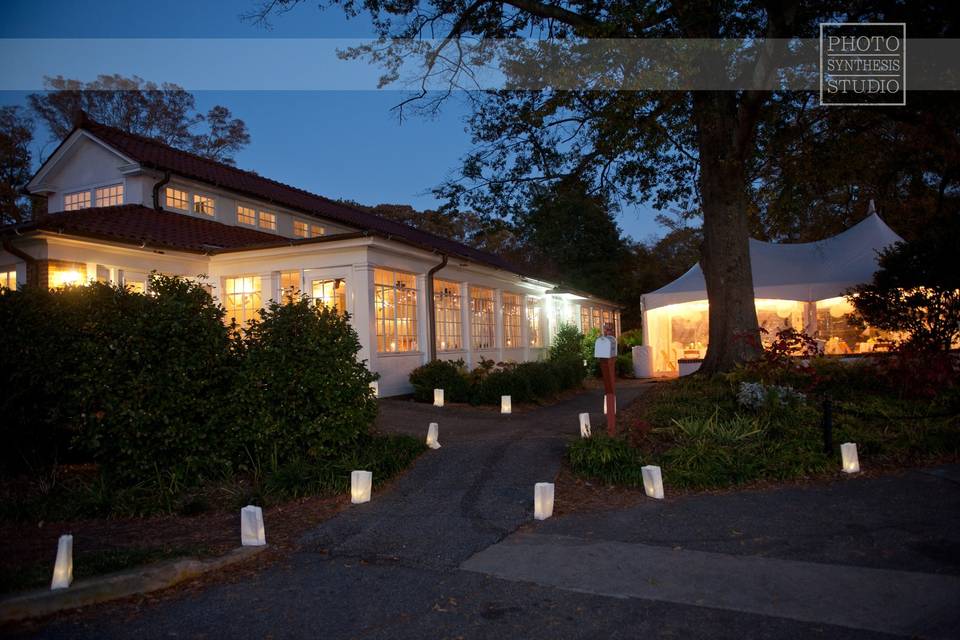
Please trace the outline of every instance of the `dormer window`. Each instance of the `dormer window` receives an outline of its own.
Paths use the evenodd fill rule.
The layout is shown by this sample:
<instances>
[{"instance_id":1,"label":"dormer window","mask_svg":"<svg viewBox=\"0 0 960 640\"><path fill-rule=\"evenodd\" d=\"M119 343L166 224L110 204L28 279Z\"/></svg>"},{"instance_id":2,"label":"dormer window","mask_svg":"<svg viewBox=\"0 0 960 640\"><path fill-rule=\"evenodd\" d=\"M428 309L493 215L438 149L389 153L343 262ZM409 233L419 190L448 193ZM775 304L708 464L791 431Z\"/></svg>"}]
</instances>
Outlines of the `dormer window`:
<instances>
[{"instance_id":1,"label":"dormer window","mask_svg":"<svg viewBox=\"0 0 960 640\"><path fill-rule=\"evenodd\" d=\"M213 198L198 194L194 194L193 201L193 212L211 217L215 215L215 202Z\"/></svg>"},{"instance_id":2,"label":"dormer window","mask_svg":"<svg viewBox=\"0 0 960 640\"><path fill-rule=\"evenodd\" d=\"M252 208L241 205L237 205L237 221L241 224L256 226L256 210Z\"/></svg>"},{"instance_id":3,"label":"dormer window","mask_svg":"<svg viewBox=\"0 0 960 640\"><path fill-rule=\"evenodd\" d=\"M189 207L189 200L187 192L170 187L166 187L165 192L165 201L167 208L178 209L176 210L187 211Z\"/></svg>"},{"instance_id":4,"label":"dormer window","mask_svg":"<svg viewBox=\"0 0 960 640\"><path fill-rule=\"evenodd\" d=\"M277 227L276 215L273 213L265 211L260 211L259 226L264 229L275 231Z\"/></svg>"},{"instance_id":5,"label":"dormer window","mask_svg":"<svg viewBox=\"0 0 960 640\"><path fill-rule=\"evenodd\" d=\"M298 220L294 220L293 225L294 235L299 238L307 238L323 236L326 233L324 227Z\"/></svg>"},{"instance_id":6,"label":"dormer window","mask_svg":"<svg viewBox=\"0 0 960 640\"><path fill-rule=\"evenodd\" d=\"M99 207L114 206L122 205L124 200L124 185L122 184L108 186L95 189L95 206Z\"/></svg>"},{"instance_id":7,"label":"dormer window","mask_svg":"<svg viewBox=\"0 0 960 640\"><path fill-rule=\"evenodd\" d=\"M85 190L71 193L64 194L64 211L70 211L89 208L91 203L90 192L89 190Z\"/></svg>"}]
</instances>

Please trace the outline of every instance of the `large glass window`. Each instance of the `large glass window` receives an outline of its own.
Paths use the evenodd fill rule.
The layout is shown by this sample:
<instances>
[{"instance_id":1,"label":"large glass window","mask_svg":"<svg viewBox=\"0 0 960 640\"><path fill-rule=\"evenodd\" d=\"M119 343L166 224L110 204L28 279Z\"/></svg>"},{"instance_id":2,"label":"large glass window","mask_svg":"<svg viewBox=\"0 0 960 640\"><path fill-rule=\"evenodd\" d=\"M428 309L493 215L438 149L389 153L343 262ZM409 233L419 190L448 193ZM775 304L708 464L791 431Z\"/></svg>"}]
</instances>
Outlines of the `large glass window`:
<instances>
[{"instance_id":1,"label":"large glass window","mask_svg":"<svg viewBox=\"0 0 960 640\"><path fill-rule=\"evenodd\" d=\"M590 312L590 308L587 306L580 306L581 314L581 326L580 328L582 333L586 333L590 328L591 319Z\"/></svg>"},{"instance_id":2,"label":"large glass window","mask_svg":"<svg viewBox=\"0 0 960 640\"><path fill-rule=\"evenodd\" d=\"M308 223L300 220L293 220L293 226L294 236L301 238L306 238L323 236L325 233L325 228L320 225Z\"/></svg>"},{"instance_id":3,"label":"large glass window","mask_svg":"<svg viewBox=\"0 0 960 640\"><path fill-rule=\"evenodd\" d=\"M185 191L176 189L169 186L165 188L165 203L167 208L177 209L178 210L187 211L189 204L188 193Z\"/></svg>"},{"instance_id":4,"label":"large glass window","mask_svg":"<svg viewBox=\"0 0 960 640\"><path fill-rule=\"evenodd\" d=\"M261 297L261 279L258 275L241 277L225 278L224 283L224 305L227 312L227 320L234 319L242 326L247 324L258 316L262 306Z\"/></svg>"},{"instance_id":5,"label":"large glass window","mask_svg":"<svg viewBox=\"0 0 960 640\"><path fill-rule=\"evenodd\" d=\"M494 290L478 287L470 287L471 320L471 338L472 348L478 350L496 348L496 336L494 306Z\"/></svg>"},{"instance_id":6,"label":"large glass window","mask_svg":"<svg viewBox=\"0 0 960 640\"><path fill-rule=\"evenodd\" d=\"M48 286L51 288L58 288L68 286L73 286L86 284L87 280L86 273L86 265L82 263L54 262L52 261L48 263Z\"/></svg>"},{"instance_id":7,"label":"large glass window","mask_svg":"<svg viewBox=\"0 0 960 640\"><path fill-rule=\"evenodd\" d=\"M340 278L334 279L312 280L312 293L313 297L317 302L326 306L342 314L346 312L346 290L345 281Z\"/></svg>"},{"instance_id":8,"label":"large glass window","mask_svg":"<svg viewBox=\"0 0 960 640\"><path fill-rule=\"evenodd\" d=\"M504 345L505 348L514 348L522 346L521 335L521 314L522 312L520 295L508 292L504 292L502 297Z\"/></svg>"},{"instance_id":9,"label":"large glass window","mask_svg":"<svg viewBox=\"0 0 960 640\"><path fill-rule=\"evenodd\" d=\"M601 310L598 308L591 308L591 329L594 328L602 329L601 314Z\"/></svg>"},{"instance_id":10,"label":"large glass window","mask_svg":"<svg viewBox=\"0 0 960 640\"><path fill-rule=\"evenodd\" d=\"M195 194L193 198L193 212L213 217L215 214L215 203L214 198L198 194Z\"/></svg>"},{"instance_id":11,"label":"large glass window","mask_svg":"<svg viewBox=\"0 0 960 640\"><path fill-rule=\"evenodd\" d=\"M256 210L250 207L241 205L237 205L237 221L242 224L256 226Z\"/></svg>"},{"instance_id":12,"label":"large glass window","mask_svg":"<svg viewBox=\"0 0 960 640\"><path fill-rule=\"evenodd\" d=\"M527 307L528 343L530 347L543 347L543 341L541 329L542 315L542 299L534 297L527 297Z\"/></svg>"},{"instance_id":13,"label":"large glass window","mask_svg":"<svg viewBox=\"0 0 960 640\"><path fill-rule=\"evenodd\" d=\"M418 349L417 332L417 301L416 278L411 274L385 269L375 269L375 300L377 343L377 349L381 352L403 352L414 351Z\"/></svg>"},{"instance_id":14,"label":"large glass window","mask_svg":"<svg viewBox=\"0 0 960 640\"><path fill-rule=\"evenodd\" d=\"M70 211L82 209L90 207L90 191L86 190L82 191L64 194L64 211Z\"/></svg>"},{"instance_id":15,"label":"large glass window","mask_svg":"<svg viewBox=\"0 0 960 640\"><path fill-rule=\"evenodd\" d=\"M123 184L118 184L105 187L100 187L95 190L95 206L99 207L108 206L117 206L123 204L124 196L124 188Z\"/></svg>"},{"instance_id":16,"label":"large glass window","mask_svg":"<svg viewBox=\"0 0 960 640\"><path fill-rule=\"evenodd\" d=\"M434 286L435 323L436 331L436 348L441 351L458 350L463 348L460 284L435 278Z\"/></svg>"},{"instance_id":17,"label":"large glass window","mask_svg":"<svg viewBox=\"0 0 960 640\"><path fill-rule=\"evenodd\" d=\"M0 273L0 288L5 288L13 290L16 290L17 286L16 277L16 270L12 267L5 267Z\"/></svg>"},{"instance_id":18,"label":"large glass window","mask_svg":"<svg viewBox=\"0 0 960 640\"><path fill-rule=\"evenodd\" d=\"M273 213L265 211L260 211L259 218L259 226L264 229L271 230L276 230L277 226L276 215Z\"/></svg>"},{"instance_id":19,"label":"large glass window","mask_svg":"<svg viewBox=\"0 0 960 640\"><path fill-rule=\"evenodd\" d=\"M301 294L301 284L302 280L300 271L286 271L280 273L280 291L281 301L285 303L293 302L294 300L298 299Z\"/></svg>"}]
</instances>

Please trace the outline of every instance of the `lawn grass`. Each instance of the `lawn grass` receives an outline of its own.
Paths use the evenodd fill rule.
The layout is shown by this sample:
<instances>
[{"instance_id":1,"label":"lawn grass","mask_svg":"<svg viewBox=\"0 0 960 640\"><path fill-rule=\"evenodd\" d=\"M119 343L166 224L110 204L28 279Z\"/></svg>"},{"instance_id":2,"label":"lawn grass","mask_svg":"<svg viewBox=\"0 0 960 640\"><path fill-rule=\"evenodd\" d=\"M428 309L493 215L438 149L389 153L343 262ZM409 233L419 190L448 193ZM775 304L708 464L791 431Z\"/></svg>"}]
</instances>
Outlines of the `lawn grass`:
<instances>
[{"instance_id":1,"label":"lawn grass","mask_svg":"<svg viewBox=\"0 0 960 640\"><path fill-rule=\"evenodd\" d=\"M868 385L834 394L833 421L833 451L824 454L821 401L809 396L805 402L754 411L738 405L736 395L738 381L735 376L695 377L662 383L639 401L638 409L629 413L627 435L613 440L601 434L574 442L567 453L574 474L614 485L642 487L640 467L646 464L660 465L667 483L678 488L707 489L728 487L759 481L780 481L829 476L839 470L839 444L848 441L857 443L862 467L871 468L922 464L960 454L960 421L954 409L956 400L948 394L932 400L913 400L869 389ZM639 427L649 428L641 437Z\"/></svg>"}]
</instances>

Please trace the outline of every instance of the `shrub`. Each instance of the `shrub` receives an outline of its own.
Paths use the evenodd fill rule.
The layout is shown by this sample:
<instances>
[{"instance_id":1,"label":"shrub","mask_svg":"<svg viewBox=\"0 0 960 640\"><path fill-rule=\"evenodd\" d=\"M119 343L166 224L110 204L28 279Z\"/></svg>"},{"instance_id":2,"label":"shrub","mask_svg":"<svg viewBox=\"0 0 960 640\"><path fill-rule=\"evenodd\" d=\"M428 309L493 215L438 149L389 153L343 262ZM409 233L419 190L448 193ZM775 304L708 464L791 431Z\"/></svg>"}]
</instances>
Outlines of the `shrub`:
<instances>
[{"instance_id":1,"label":"shrub","mask_svg":"<svg viewBox=\"0 0 960 640\"><path fill-rule=\"evenodd\" d=\"M356 446L376 417L377 405L368 385L376 378L356 356L360 349L360 343L346 316L305 297L285 304L271 303L237 340L241 357L231 404L235 416L237 437L257 460L272 455L280 464L299 459L314 460L331 458Z\"/></svg>"},{"instance_id":2,"label":"shrub","mask_svg":"<svg viewBox=\"0 0 960 640\"><path fill-rule=\"evenodd\" d=\"M461 359L456 361L434 360L413 370L409 375L409 379L414 388L414 398L420 402L432 402L434 389L440 388L444 390L445 401L456 402L465 402L469 400L469 391L470 385L465 368L465 362Z\"/></svg>"},{"instance_id":3,"label":"shrub","mask_svg":"<svg viewBox=\"0 0 960 640\"><path fill-rule=\"evenodd\" d=\"M563 324L558 329L550 348L549 358L552 362L558 360L575 355L580 356L582 349L583 336L577 328L573 325L567 324Z\"/></svg>"},{"instance_id":4,"label":"shrub","mask_svg":"<svg viewBox=\"0 0 960 640\"><path fill-rule=\"evenodd\" d=\"M781 406L798 404L805 401L805 395L787 386L770 385L766 386L758 382L741 382L737 396L737 400L740 406L756 411L774 411Z\"/></svg>"},{"instance_id":5,"label":"shrub","mask_svg":"<svg viewBox=\"0 0 960 640\"><path fill-rule=\"evenodd\" d=\"M600 329L596 328L592 328L582 336L580 354L583 360L587 361L587 369L590 374L599 378L602 374L600 369L599 362L594 356L596 339L601 335Z\"/></svg>"},{"instance_id":6,"label":"shrub","mask_svg":"<svg viewBox=\"0 0 960 640\"><path fill-rule=\"evenodd\" d=\"M5 421L4 437L15 442L16 456L44 467L63 459L63 447L70 446L73 458L97 461L105 473L130 483L162 477L173 482L221 471L229 462L228 437L210 419L220 411L232 361L229 346L229 330L223 323L223 311L201 286L181 278L152 275L149 296L123 288L100 283L51 291L28 287L0 295L0 313L4 326L13 328L0 347L0 362L9 394L3 398ZM15 471L17 463L4 455L4 467Z\"/></svg>"},{"instance_id":7,"label":"shrub","mask_svg":"<svg viewBox=\"0 0 960 640\"><path fill-rule=\"evenodd\" d=\"M631 353L626 353L618 356L616 363L616 372L619 377L624 378L634 378L634 373L633 362Z\"/></svg>"},{"instance_id":8,"label":"shrub","mask_svg":"<svg viewBox=\"0 0 960 640\"><path fill-rule=\"evenodd\" d=\"M620 353L631 353L633 346L641 346L643 343L643 334L642 329L633 329L621 333L620 337L618 339L618 349Z\"/></svg>"},{"instance_id":9,"label":"shrub","mask_svg":"<svg viewBox=\"0 0 960 640\"><path fill-rule=\"evenodd\" d=\"M631 446L623 439L612 438L603 433L596 432L589 438L582 438L574 441L568 446L567 455L573 472L579 475L600 480L606 483L630 486L642 486L642 474L641 469L643 465L639 451Z\"/></svg>"}]
</instances>

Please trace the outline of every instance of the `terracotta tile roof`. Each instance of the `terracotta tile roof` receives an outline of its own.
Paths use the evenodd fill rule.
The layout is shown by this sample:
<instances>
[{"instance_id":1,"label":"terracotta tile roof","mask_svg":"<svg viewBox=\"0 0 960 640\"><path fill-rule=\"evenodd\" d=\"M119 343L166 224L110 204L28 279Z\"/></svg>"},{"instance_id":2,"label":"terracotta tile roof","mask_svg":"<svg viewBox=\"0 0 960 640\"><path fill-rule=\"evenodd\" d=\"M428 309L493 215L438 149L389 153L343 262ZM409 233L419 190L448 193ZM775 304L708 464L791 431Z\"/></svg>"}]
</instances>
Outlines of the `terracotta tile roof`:
<instances>
[{"instance_id":1,"label":"terracotta tile roof","mask_svg":"<svg viewBox=\"0 0 960 640\"><path fill-rule=\"evenodd\" d=\"M144 244L150 247L204 253L212 253L219 249L230 249L276 242L278 236L249 228L228 225L213 221L166 211L159 211L140 205L131 204L119 206L94 208L51 214L34 221L16 227L17 231L39 230L139 245Z\"/></svg>"},{"instance_id":2,"label":"terracotta tile roof","mask_svg":"<svg viewBox=\"0 0 960 640\"><path fill-rule=\"evenodd\" d=\"M97 123L86 117L78 126L145 167L166 171L179 176L204 182L304 213L342 223L357 229L374 232L379 235L404 241L415 245L517 273L517 268L499 256L386 219L369 212L221 163L170 147L156 140Z\"/></svg>"}]
</instances>

